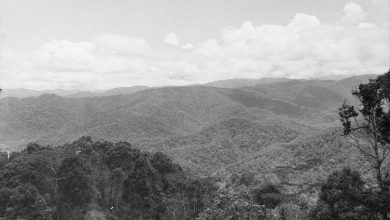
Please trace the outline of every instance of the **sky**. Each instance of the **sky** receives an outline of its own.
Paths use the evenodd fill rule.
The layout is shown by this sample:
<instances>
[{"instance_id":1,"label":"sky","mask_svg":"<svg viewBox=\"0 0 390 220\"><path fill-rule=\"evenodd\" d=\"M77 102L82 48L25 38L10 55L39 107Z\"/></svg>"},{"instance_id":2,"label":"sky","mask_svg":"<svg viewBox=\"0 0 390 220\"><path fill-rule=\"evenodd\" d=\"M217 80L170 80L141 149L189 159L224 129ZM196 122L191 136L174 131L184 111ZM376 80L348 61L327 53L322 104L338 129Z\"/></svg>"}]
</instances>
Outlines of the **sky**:
<instances>
[{"instance_id":1,"label":"sky","mask_svg":"<svg viewBox=\"0 0 390 220\"><path fill-rule=\"evenodd\" d=\"M196 84L225 79L274 77L303 78L334 76L346 76L362 74L378 74L386 72L390 68L389 0L211 0L31 0L0 0L0 84L1 88L56 89L78 89L97 90L136 85L155 86Z\"/></svg>"}]
</instances>

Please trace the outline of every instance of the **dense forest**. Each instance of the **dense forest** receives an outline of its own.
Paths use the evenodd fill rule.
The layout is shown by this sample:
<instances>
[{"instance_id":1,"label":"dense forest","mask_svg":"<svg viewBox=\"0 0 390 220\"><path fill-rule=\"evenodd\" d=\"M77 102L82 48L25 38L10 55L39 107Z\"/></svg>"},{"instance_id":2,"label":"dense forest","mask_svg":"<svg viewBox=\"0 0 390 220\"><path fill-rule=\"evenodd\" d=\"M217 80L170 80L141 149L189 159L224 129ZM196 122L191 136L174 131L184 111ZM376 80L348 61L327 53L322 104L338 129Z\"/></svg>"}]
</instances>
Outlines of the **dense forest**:
<instances>
[{"instance_id":1,"label":"dense forest","mask_svg":"<svg viewBox=\"0 0 390 220\"><path fill-rule=\"evenodd\" d=\"M270 214L274 208L280 204L279 199L262 198L261 195L268 193L282 195L276 186L269 186L253 190L253 175L233 175L229 183L222 183L219 179L192 177L183 172L181 167L174 163L165 155L159 152L151 154L132 147L130 143L124 142L113 143L106 141L92 141L90 137L83 137L73 143L53 148L36 144L30 144L21 152L11 154L9 160L3 155L1 168L0 215L8 219L94 219L99 216L103 219L206 219L214 218L221 219L233 217L239 218L243 216L260 218Z\"/></svg>"},{"instance_id":2,"label":"dense forest","mask_svg":"<svg viewBox=\"0 0 390 220\"><path fill-rule=\"evenodd\" d=\"M53 148L30 143L22 152L13 152L8 160L6 154L2 155L0 175L0 215L7 219L222 219L377 219L379 212L389 212L389 193L390 179L385 179L386 193L381 193L372 188L367 188L359 173L348 168L332 173L325 182L311 187L319 191L318 202L313 202L303 193L290 193L275 185L269 184L261 185L253 173L233 174L223 178L201 177L188 175L168 157L162 153L150 153L141 151L124 142L93 141L90 137L83 137L73 143Z\"/></svg>"},{"instance_id":3,"label":"dense forest","mask_svg":"<svg viewBox=\"0 0 390 220\"><path fill-rule=\"evenodd\" d=\"M174 145L186 144L186 140L207 142L213 140L213 136L232 137L229 145L239 146L244 142L239 139L250 136L259 137L266 142L268 147L260 150L250 138L241 150L248 153L240 155L241 169L230 169L208 175L203 172L194 172L194 167L190 168L179 165L171 155L158 151L158 146L147 151L124 141L114 142L103 140L95 140L88 136L84 136L73 142L55 146L30 143L20 151L15 151L10 154L4 153L0 154L0 217L4 219L45 219L49 220L76 219L206 219L215 220L230 219L234 220L251 219L385 219L390 219L390 174L388 158L390 154L390 71L360 86L352 92L359 105L350 105L346 102L340 104L339 112L344 142L340 141L337 132L329 132L310 142L301 142L296 138L299 133L284 128L260 127L255 124L248 126L246 121L233 120L202 130L199 136L187 136L179 141L166 141L160 150L167 152ZM273 172L282 180L297 171L296 179L306 179L305 175L316 173L326 174L326 177L294 184L291 180L275 182L266 178L268 170L261 170L263 166L256 166L255 163L265 163L261 155L266 155L269 160L278 160L270 156L278 154L279 159L283 160L283 151L290 151L297 158L305 158L305 162L291 166L279 166ZM361 168L366 167L365 171L356 166L337 167L330 164L341 163L332 158L347 160L354 153L359 154ZM282 139L283 143L294 139L294 142L272 146L271 139ZM222 138L213 142L217 145L221 145L220 151L230 146L223 145ZM244 157L257 152L259 157L249 161ZM319 171L317 164L322 164L323 171ZM276 135L267 142L266 136ZM333 161L324 162L330 155ZM261 134L255 134L263 130L268 131ZM233 161L226 160L226 166ZM242 127L246 127L244 135ZM336 158L334 154L342 155Z\"/></svg>"}]
</instances>

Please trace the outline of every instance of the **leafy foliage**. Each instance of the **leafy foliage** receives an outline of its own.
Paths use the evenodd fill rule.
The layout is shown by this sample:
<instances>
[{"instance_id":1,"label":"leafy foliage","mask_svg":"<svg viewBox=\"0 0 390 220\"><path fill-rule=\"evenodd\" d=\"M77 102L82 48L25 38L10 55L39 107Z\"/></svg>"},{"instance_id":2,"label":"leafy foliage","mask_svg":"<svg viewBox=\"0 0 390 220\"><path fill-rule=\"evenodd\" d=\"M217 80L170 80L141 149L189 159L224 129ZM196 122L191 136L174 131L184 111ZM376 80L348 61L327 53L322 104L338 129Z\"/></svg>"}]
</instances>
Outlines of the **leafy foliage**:
<instances>
[{"instance_id":1,"label":"leafy foliage","mask_svg":"<svg viewBox=\"0 0 390 220\"><path fill-rule=\"evenodd\" d=\"M261 205L257 204L251 198L251 191L246 187L241 185L241 186L231 189L231 188L219 190L215 197L213 198L212 202L209 207L204 210L199 216L198 219L200 220L217 219L215 220L230 219L265 219L265 207Z\"/></svg>"},{"instance_id":2,"label":"leafy foliage","mask_svg":"<svg viewBox=\"0 0 390 220\"><path fill-rule=\"evenodd\" d=\"M360 219L359 216L362 216L366 211L362 205L360 200L363 198L363 181L361 178L359 173L350 169L344 169L339 172L337 171L331 174L328 178L326 182L321 186L321 190L317 207L311 214L314 219Z\"/></svg>"},{"instance_id":3,"label":"leafy foliage","mask_svg":"<svg viewBox=\"0 0 390 220\"><path fill-rule=\"evenodd\" d=\"M372 167L376 174L376 179L379 190L383 193L387 193L389 190L384 181L387 161L390 154L390 95L389 91L390 79L390 70L383 75L379 76L375 79L371 79L368 83L359 85L358 89L353 91L352 94L358 99L360 106L355 110L354 106L351 106L345 103L343 105L339 110L339 115L343 126L344 134L353 146L354 146L365 156L371 161ZM387 218L388 213L385 208L381 210L382 218Z\"/></svg>"},{"instance_id":4,"label":"leafy foliage","mask_svg":"<svg viewBox=\"0 0 390 220\"><path fill-rule=\"evenodd\" d=\"M92 171L90 167L84 159L78 156L74 156L65 159L59 168L59 179L62 179L59 183L59 190L61 201L61 203L70 204L71 207L85 207L91 202L93 198L94 184L92 176Z\"/></svg>"},{"instance_id":5,"label":"leafy foliage","mask_svg":"<svg viewBox=\"0 0 390 220\"><path fill-rule=\"evenodd\" d=\"M365 187L365 183L357 171L353 171L349 168L344 168L343 170L334 172L330 175L325 183L321 187L319 199L315 208L311 211L310 215L312 219L380 219L380 216L389 211L388 199L390 198L387 192L379 194L377 191Z\"/></svg>"},{"instance_id":6,"label":"leafy foliage","mask_svg":"<svg viewBox=\"0 0 390 220\"><path fill-rule=\"evenodd\" d=\"M346 97L346 85L355 85L349 81L293 81L243 88L227 89L204 87L163 88L147 90L130 95L76 99L68 99L52 95L44 95L36 98L0 100L0 139L5 144L20 145L32 140L39 142L30 144L20 152L13 152L10 159L3 156L0 166L0 216L12 219L81 219L85 216L97 214L113 219L305 219L307 211L316 201L316 186L332 171L346 165L361 169L365 176L364 181L351 171L332 175L321 189L319 200L312 214L313 218L322 219L342 218L353 219L362 214L367 219L388 211L389 190L379 191L375 188L366 188L371 185L366 158L359 156L335 131L334 124L315 124L321 122L333 122L337 116L332 109ZM377 78L374 84L379 86L359 87L357 95L363 100L377 98L369 96L359 96L363 92L376 90L382 96L382 109L376 111L378 130L378 144L388 143L388 115L389 74ZM355 127L354 117L360 120L364 112L372 114L360 106L343 108L339 115L344 119L345 134L351 134ZM77 137L80 133L122 142L94 141L89 135L57 147L44 146L36 143L64 143ZM382 189L389 189L383 173ZM367 106L378 106L378 102L367 102Z\"/></svg>"},{"instance_id":7,"label":"leafy foliage","mask_svg":"<svg viewBox=\"0 0 390 220\"><path fill-rule=\"evenodd\" d=\"M11 190L11 195L9 196L9 200L7 204L6 214L7 218L12 219L21 219L19 218L26 219L50 219L51 210L47 202L45 197L40 194L37 188L30 184L22 184Z\"/></svg>"},{"instance_id":8,"label":"leafy foliage","mask_svg":"<svg viewBox=\"0 0 390 220\"><path fill-rule=\"evenodd\" d=\"M35 144L29 144L27 149L16 155L0 169L0 215L12 219L22 218L27 219L81 219L86 215L93 213L100 213L99 215L130 219L171 219L172 214L186 218L195 218L203 209L213 191L212 183L187 176L177 164L173 163L169 157L160 152L152 153L144 152L132 147L129 143L123 142L113 143L105 141L94 141L89 137L83 137L78 140L55 148L45 147ZM177 204L184 204L178 208Z\"/></svg>"}]
</instances>

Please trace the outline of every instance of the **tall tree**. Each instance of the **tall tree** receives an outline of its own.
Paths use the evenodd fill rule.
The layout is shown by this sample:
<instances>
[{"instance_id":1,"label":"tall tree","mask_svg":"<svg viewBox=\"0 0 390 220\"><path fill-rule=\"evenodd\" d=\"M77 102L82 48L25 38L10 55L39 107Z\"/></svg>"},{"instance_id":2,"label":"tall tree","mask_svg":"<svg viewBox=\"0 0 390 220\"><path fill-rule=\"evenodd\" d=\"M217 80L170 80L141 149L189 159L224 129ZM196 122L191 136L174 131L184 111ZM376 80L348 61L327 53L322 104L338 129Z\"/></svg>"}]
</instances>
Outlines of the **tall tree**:
<instances>
[{"instance_id":1,"label":"tall tree","mask_svg":"<svg viewBox=\"0 0 390 220\"><path fill-rule=\"evenodd\" d=\"M363 154L372 161L373 167L376 173L376 178L380 191L385 192L389 192L389 186L385 183L383 170L385 161L388 157L390 153L390 115L389 111L390 107L390 70L383 75L379 76L375 79L371 79L368 83L359 85L358 89L351 92L357 99L359 103L357 108L354 107L345 103L339 109L339 115L343 126L344 134L349 142L358 149ZM382 218L387 218L387 213L382 213Z\"/></svg>"},{"instance_id":2,"label":"tall tree","mask_svg":"<svg viewBox=\"0 0 390 220\"><path fill-rule=\"evenodd\" d=\"M59 184L59 188L58 188L60 199L61 204L63 208L62 212L67 212L68 209L72 210L77 209L82 212L85 212L87 207L93 199L94 195L94 181L92 177L92 170L89 164L84 159L79 156L75 156L64 159L59 168L58 175L61 179L58 184Z\"/></svg>"},{"instance_id":3,"label":"tall tree","mask_svg":"<svg viewBox=\"0 0 390 220\"><path fill-rule=\"evenodd\" d=\"M154 219L160 219L165 210L165 206L162 195L163 185L161 181L161 176L155 168L154 169L147 157L141 156L143 157L138 158L136 162L133 170L128 174L127 178L124 182L123 197L124 201L126 201L132 209L138 212L138 217L143 218L150 217Z\"/></svg>"},{"instance_id":4,"label":"tall tree","mask_svg":"<svg viewBox=\"0 0 390 220\"><path fill-rule=\"evenodd\" d=\"M326 182L322 185L316 207L311 211L310 215L311 219L319 219L324 220L339 219L341 220L346 219L350 220L371 219L376 219L376 218L365 205L365 201L364 183L359 173L348 168L344 168L343 170L334 172L330 174Z\"/></svg>"}]
</instances>

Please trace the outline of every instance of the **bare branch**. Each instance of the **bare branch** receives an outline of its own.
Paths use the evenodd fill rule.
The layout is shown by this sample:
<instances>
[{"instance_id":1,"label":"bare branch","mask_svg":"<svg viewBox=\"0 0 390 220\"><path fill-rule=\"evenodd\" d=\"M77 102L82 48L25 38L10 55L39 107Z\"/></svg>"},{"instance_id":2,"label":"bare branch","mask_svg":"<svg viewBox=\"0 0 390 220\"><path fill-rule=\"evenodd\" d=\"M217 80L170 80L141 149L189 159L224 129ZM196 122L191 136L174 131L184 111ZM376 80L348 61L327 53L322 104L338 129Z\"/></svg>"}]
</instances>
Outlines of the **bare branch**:
<instances>
[{"instance_id":1,"label":"bare branch","mask_svg":"<svg viewBox=\"0 0 390 220\"><path fill-rule=\"evenodd\" d=\"M347 142L359 149L363 154L374 159L376 159L375 156L374 156L362 149L357 139L351 137L352 141L353 139L355 143L350 142L346 137Z\"/></svg>"}]
</instances>

